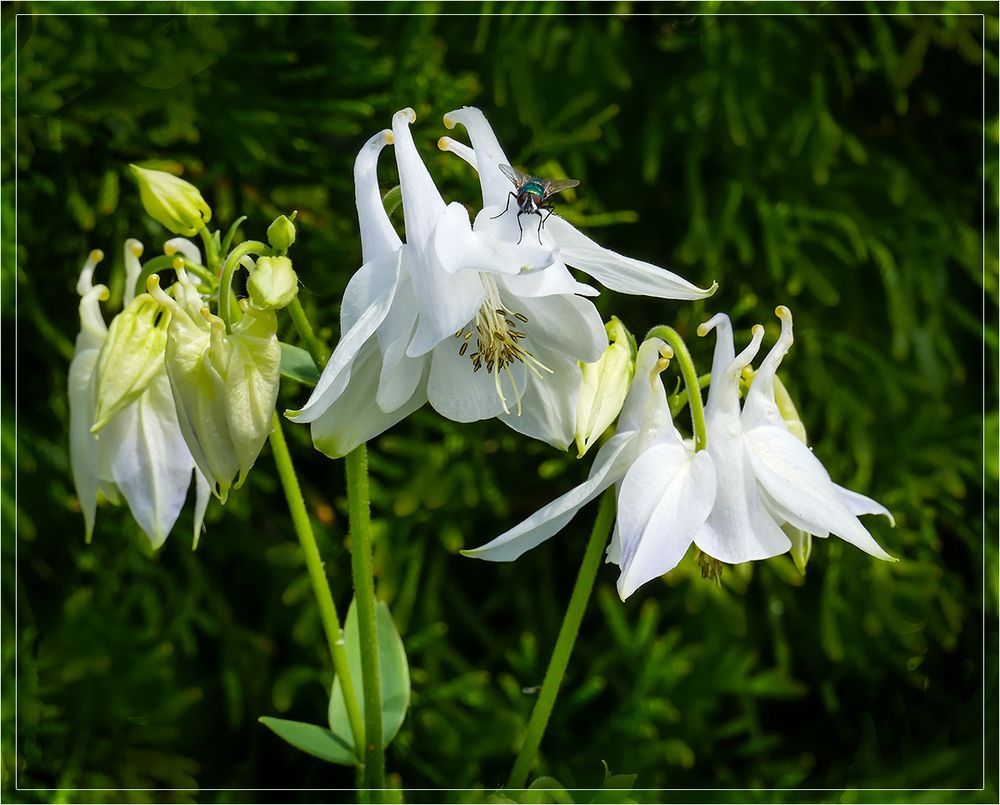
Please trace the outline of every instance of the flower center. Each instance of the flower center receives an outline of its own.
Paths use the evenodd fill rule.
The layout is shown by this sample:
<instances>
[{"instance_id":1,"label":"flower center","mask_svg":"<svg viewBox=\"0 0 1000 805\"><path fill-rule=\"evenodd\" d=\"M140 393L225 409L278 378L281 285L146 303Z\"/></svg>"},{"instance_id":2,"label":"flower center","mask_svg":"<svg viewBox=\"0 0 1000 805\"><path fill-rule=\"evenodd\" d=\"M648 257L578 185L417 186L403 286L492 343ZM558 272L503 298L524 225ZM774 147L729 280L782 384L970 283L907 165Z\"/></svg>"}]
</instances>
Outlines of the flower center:
<instances>
[{"instance_id":1,"label":"flower center","mask_svg":"<svg viewBox=\"0 0 1000 805\"><path fill-rule=\"evenodd\" d=\"M487 274L479 274L486 292L484 300L472 321L455 333L455 338L462 341L459 351L460 357L468 354L475 372L484 367L494 376L497 393L505 413L510 413L502 387L501 372L507 376L515 390L518 416L521 414L521 395L510 367L516 362L521 362L540 378L542 371L552 373L550 369L535 358L521 342L528 337L522 328L530 321L524 314L510 310L502 303L495 281ZM472 336L476 337L475 351L469 352Z\"/></svg>"}]
</instances>

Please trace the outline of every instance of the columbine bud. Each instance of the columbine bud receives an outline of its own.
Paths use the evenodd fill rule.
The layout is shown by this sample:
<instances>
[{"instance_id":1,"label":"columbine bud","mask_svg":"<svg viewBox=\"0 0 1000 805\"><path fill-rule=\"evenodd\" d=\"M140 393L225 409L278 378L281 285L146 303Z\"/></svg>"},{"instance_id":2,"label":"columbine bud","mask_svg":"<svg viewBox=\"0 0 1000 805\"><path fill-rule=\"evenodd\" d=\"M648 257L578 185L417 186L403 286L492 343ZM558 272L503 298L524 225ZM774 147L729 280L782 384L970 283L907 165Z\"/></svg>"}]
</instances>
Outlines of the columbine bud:
<instances>
[{"instance_id":1,"label":"columbine bud","mask_svg":"<svg viewBox=\"0 0 1000 805\"><path fill-rule=\"evenodd\" d=\"M230 333L226 333L225 323L202 304L182 269L178 273L179 281L170 290L175 298L160 289L157 275L150 276L147 287L154 298L172 313L166 344L165 360L180 427L192 456L217 496L224 502L236 476L235 488L241 486L269 434L279 385L280 350L276 334L277 322L275 312L256 310L248 306Z\"/></svg>"},{"instance_id":2,"label":"columbine bud","mask_svg":"<svg viewBox=\"0 0 1000 805\"><path fill-rule=\"evenodd\" d=\"M782 529L788 537L791 543L790 553L796 567L801 574L805 575L807 566L811 552L812 544L812 535L808 532L790 525L786 523Z\"/></svg>"},{"instance_id":3,"label":"columbine bud","mask_svg":"<svg viewBox=\"0 0 1000 805\"><path fill-rule=\"evenodd\" d=\"M252 305L261 310L277 309L285 307L295 298L298 288L297 277L288 258L282 257L262 257L257 260L256 267L250 273L247 283L247 289Z\"/></svg>"},{"instance_id":4,"label":"columbine bud","mask_svg":"<svg viewBox=\"0 0 1000 805\"><path fill-rule=\"evenodd\" d=\"M180 178L166 172L141 168L135 165L130 166L139 186L142 204L149 215L169 230L179 235L192 236L211 218L211 210L196 187Z\"/></svg>"},{"instance_id":5,"label":"columbine bud","mask_svg":"<svg viewBox=\"0 0 1000 805\"><path fill-rule=\"evenodd\" d=\"M808 444L805 427L789 394L779 377L775 374L774 384L775 399L779 412L789 431L805 444Z\"/></svg>"},{"instance_id":6,"label":"columbine bud","mask_svg":"<svg viewBox=\"0 0 1000 805\"><path fill-rule=\"evenodd\" d=\"M281 253L286 252L294 242L296 237L296 231L293 220L283 215L278 216L267 229L267 234L268 240L273 249Z\"/></svg>"},{"instance_id":7,"label":"columbine bud","mask_svg":"<svg viewBox=\"0 0 1000 805\"><path fill-rule=\"evenodd\" d=\"M119 412L135 400L145 391L153 377L163 366L169 316L149 294L141 294L133 299L113 320L98 357L96 369L96 397L95 420L90 430L95 433L101 429Z\"/></svg>"},{"instance_id":8,"label":"columbine bud","mask_svg":"<svg viewBox=\"0 0 1000 805\"><path fill-rule=\"evenodd\" d=\"M610 345L598 361L581 365L582 377L577 409L576 426L576 444L578 448L578 457L582 457L617 417L625 400L635 369L635 349L634 340L617 317L613 317L606 325Z\"/></svg>"}]
</instances>

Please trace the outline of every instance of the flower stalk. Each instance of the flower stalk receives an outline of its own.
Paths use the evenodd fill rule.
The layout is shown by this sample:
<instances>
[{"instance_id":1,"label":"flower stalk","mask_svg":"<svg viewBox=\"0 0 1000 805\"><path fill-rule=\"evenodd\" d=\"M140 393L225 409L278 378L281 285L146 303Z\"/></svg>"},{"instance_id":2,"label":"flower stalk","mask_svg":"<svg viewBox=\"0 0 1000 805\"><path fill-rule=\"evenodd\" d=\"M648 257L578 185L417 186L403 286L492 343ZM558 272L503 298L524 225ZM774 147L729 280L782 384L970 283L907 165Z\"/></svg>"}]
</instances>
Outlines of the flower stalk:
<instances>
[{"instance_id":1,"label":"flower stalk","mask_svg":"<svg viewBox=\"0 0 1000 805\"><path fill-rule=\"evenodd\" d=\"M615 493L613 488L606 491L601 500L600 506L546 673L539 696L531 715L525 737L507 782L507 789L519 789L524 788L554 706L594 584L608 538L615 511Z\"/></svg>"},{"instance_id":2,"label":"flower stalk","mask_svg":"<svg viewBox=\"0 0 1000 805\"><path fill-rule=\"evenodd\" d=\"M219 296L219 316L225 321L227 330L230 331L236 317L237 308L231 286L234 274L242 259L250 254L271 255L271 248L266 244L259 241L244 241L230 252L225 261L220 279Z\"/></svg>"},{"instance_id":3,"label":"flower stalk","mask_svg":"<svg viewBox=\"0 0 1000 805\"><path fill-rule=\"evenodd\" d=\"M704 450L707 445L706 429L704 407L700 391L701 383L689 351L685 343L675 329L665 325L660 325L650 330L646 338L660 338L670 346L679 365L688 395L696 451Z\"/></svg>"},{"instance_id":4,"label":"flower stalk","mask_svg":"<svg viewBox=\"0 0 1000 805\"><path fill-rule=\"evenodd\" d=\"M365 730L350 673L340 622L311 524L284 435L282 430L279 416L275 412L269 438L276 467L288 504L293 526L303 551L314 594L316 598L335 672L340 679L349 722L356 747L363 746Z\"/></svg>"},{"instance_id":5,"label":"flower stalk","mask_svg":"<svg viewBox=\"0 0 1000 805\"><path fill-rule=\"evenodd\" d=\"M362 444L345 456L350 527L352 570L360 640L364 706L364 758L366 788L379 789L384 788L384 755L382 742L381 693L375 619L375 602L370 515L370 497L366 446Z\"/></svg>"}]
</instances>

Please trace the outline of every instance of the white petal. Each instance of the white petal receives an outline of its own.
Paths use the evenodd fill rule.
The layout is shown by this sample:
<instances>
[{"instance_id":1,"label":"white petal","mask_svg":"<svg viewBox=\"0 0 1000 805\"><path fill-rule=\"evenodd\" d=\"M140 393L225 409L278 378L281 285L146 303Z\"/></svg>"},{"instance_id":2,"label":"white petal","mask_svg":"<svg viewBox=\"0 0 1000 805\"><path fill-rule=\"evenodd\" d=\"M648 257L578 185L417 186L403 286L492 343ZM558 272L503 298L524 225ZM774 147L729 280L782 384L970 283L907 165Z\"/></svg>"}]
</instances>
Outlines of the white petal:
<instances>
[{"instance_id":1,"label":"white petal","mask_svg":"<svg viewBox=\"0 0 1000 805\"><path fill-rule=\"evenodd\" d=\"M425 364L429 359L426 355L415 358L408 357L405 353L414 333L418 311L414 289L407 268L407 255L404 249L400 278L390 310L376 333L382 358L382 366L376 398L376 402L383 411L392 411L401 406L412 396L424 372Z\"/></svg>"},{"instance_id":2,"label":"white petal","mask_svg":"<svg viewBox=\"0 0 1000 805\"><path fill-rule=\"evenodd\" d=\"M557 260L543 269L531 271L523 271L516 275L507 275L502 278L503 285L514 295L520 297L539 297L564 294L573 294L583 296L600 296L599 291L576 280L562 262Z\"/></svg>"},{"instance_id":3,"label":"white petal","mask_svg":"<svg viewBox=\"0 0 1000 805\"><path fill-rule=\"evenodd\" d=\"M546 248L530 243L518 245L500 240L487 233L480 231L478 225L474 233L466 208L455 201L447 206L436 227L433 240L436 254L443 268L452 274L462 271L472 270L500 274L517 274L522 271L532 271L541 269L552 264L554 258L551 248Z\"/></svg>"},{"instance_id":4,"label":"white petal","mask_svg":"<svg viewBox=\"0 0 1000 805\"><path fill-rule=\"evenodd\" d=\"M180 431L167 375L164 369L155 376L146 390L137 400L112 419L99 438L107 441L112 457L112 470L115 481L127 502L134 518L145 533L154 549L163 544L177 519L187 494L194 462Z\"/></svg>"},{"instance_id":5,"label":"white petal","mask_svg":"<svg viewBox=\"0 0 1000 805\"><path fill-rule=\"evenodd\" d=\"M581 371L577 361L555 352L535 347L526 341L534 356L553 372L537 374L529 370L526 375L526 385L519 414L516 406L508 404L511 409L510 413L499 413L498 418L513 429L525 435L545 442L559 449L566 449L574 438L576 422L576 411L581 379Z\"/></svg>"},{"instance_id":6,"label":"white petal","mask_svg":"<svg viewBox=\"0 0 1000 805\"><path fill-rule=\"evenodd\" d=\"M347 387L351 378L352 367L363 345L371 339L373 345L377 341L372 337L390 309L399 275L400 250L383 256L361 268L354 277L362 276L357 293L357 299L370 299L370 303L360 314L349 330L343 335L305 406L298 411L288 413L289 418L300 423L313 422L337 400Z\"/></svg>"},{"instance_id":7,"label":"white petal","mask_svg":"<svg viewBox=\"0 0 1000 805\"><path fill-rule=\"evenodd\" d=\"M620 432L626 431L661 432L669 439L675 431L660 374L668 363L662 354L668 347L663 341L653 338L643 342L638 349L634 376L618 419L618 428Z\"/></svg>"},{"instance_id":8,"label":"white petal","mask_svg":"<svg viewBox=\"0 0 1000 805\"><path fill-rule=\"evenodd\" d=\"M375 258L399 249L402 243L389 218L382 200L377 177L377 165L379 156L384 147L392 140L392 132L384 130L371 137L361 148L355 160L354 171L356 202L361 233L363 261L367 263Z\"/></svg>"},{"instance_id":9,"label":"white petal","mask_svg":"<svg viewBox=\"0 0 1000 805\"><path fill-rule=\"evenodd\" d=\"M750 462L757 480L776 510L776 514L794 526L818 535L833 533L878 558L885 559L893 558L879 546L860 522L841 501L837 491L821 463L808 448L786 430L771 425L753 429L745 436Z\"/></svg>"},{"instance_id":10,"label":"white petal","mask_svg":"<svg viewBox=\"0 0 1000 805\"><path fill-rule=\"evenodd\" d=\"M485 297L485 289L477 272L447 273L432 254L430 260L420 259L412 253L411 274L420 312L416 332L406 351L407 356L415 357L425 354L472 320Z\"/></svg>"},{"instance_id":11,"label":"white petal","mask_svg":"<svg viewBox=\"0 0 1000 805\"><path fill-rule=\"evenodd\" d=\"M717 491L715 503L703 529L695 537L695 542L702 551L723 562L732 564L763 559L782 554L790 549L791 543L766 508L757 487L741 436L722 438L710 431L708 439L708 451L714 463L717 480Z\"/></svg>"},{"instance_id":12,"label":"white petal","mask_svg":"<svg viewBox=\"0 0 1000 805\"><path fill-rule=\"evenodd\" d=\"M438 146L440 150L453 153L472 167L478 170L477 166L477 162L474 150L468 146L450 137L441 137L438 141Z\"/></svg>"},{"instance_id":13,"label":"white petal","mask_svg":"<svg viewBox=\"0 0 1000 805\"><path fill-rule=\"evenodd\" d=\"M169 239L165 242L163 248L165 254L170 255L179 252L186 259L190 262L200 265L202 262L201 252L198 246L188 238L177 237Z\"/></svg>"},{"instance_id":14,"label":"white petal","mask_svg":"<svg viewBox=\"0 0 1000 805\"><path fill-rule=\"evenodd\" d=\"M620 563L622 570L618 583L619 596L624 600L643 584L668 572L678 565L711 511L716 496L716 476L712 459L705 450L692 454L687 448L671 445L658 445L644 452L626 473L618 499L618 520L621 543Z\"/></svg>"},{"instance_id":15,"label":"white petal","mask_svg":"<svg viewBox=\"0 0 1000 805\"><path fill-rule=\"evenodd\" d=\"M203 529L204 517L210 500L212 496L211 485L199 469L195 466L194 473L196 495L193 520L193 538L192 551L198 547L200 536Z\"/></svg>"},{"instance_id":16,"label":"white petal","mask_svg":"<svg viewBox=\"0 0 1000 805\"><path fill-rule=\"evenodd\" d=\"M141 274L142 268L140 260L144 250L143 244L138 239L130 238L125 241L124 248L124 262L126 274L125 285L123 295L123 308L128 306L135 296L136 290L136 284Z\"/></svg>"},{"instance_id":17,"label":"white petal","mask_svg":"<svg viewBox=\"0 0 1000 805\"><path fill-rule=\"evenodd\" d=\"M349 280L342 299L340 321L342 338L356 323L361 316L371 307L384 307L387 314L395 295L402 271L401 265L405 254L405 249L383 253L377 258L365 263Z\"/></svg>"},{"instance_id":18,"label":"white petal","mask_svg":"<svg viewBox=\"0 0 1000 805\"><path fill-rule=\"evenodd\" d=\"M510 165L509 161L482 112L476 107L465 107L448 113L444 118L445 126L451 130L458 123L467 129L475 154L475 162L479 171L482 190L484 207L503 203L505 198L512 189L511 181L498 169L501 164Z\"/></svg>"},{"instance_id":19,"label":"white petal","mask_svg":"<svg viewBox=\"0 0 1000 805\"><path fill-rule=\"evenodd\" d=\"M718 286L715 282L709 289L701 289L679 276L660 267L624 256L600 246L557 215L552 215L546 220L545 229L551 234L560 251L560 257L566 264L584 271L610 289L624 293L670 299L688 300L701 299L712 295Z\"/></svg>"},{"instance_id":20,"label":"white petal","mask_svg":"<svg viewBox=\"0 0 1000 805\"><path fill-rule=\"evenodd\" d=\"M415 146L409 126L415 119L415 112L408 108L394 114L392 122L393 140L403 201L405 229L408 244L422 250L432 236L437 221L444 212L445 204Z\"/></svg>"},{"instance_id":21,"label":"white petal","mask_svg":"<svg viewBox=\"0 0 1000 805\"><path fill-rule=\"evenodd\" d=\"M100 349L84 349L75 355L70 366L68 378L68 395L70 411L70 455L73 478L79 502L85 518L85 531L88 542L92 534L96 516L96 498L99 481L101 461L100 453L102 444L90 430L94 420L95 368Z\"/></svg>"},{"instance_id":22,"label":"white petal","mask_svg":"<svg viewBox=\"0 0 1000 805\"><path fill-rule=\"evenodd\" d=\"M605 564L609 563L618 565L620 563L621 551L621 541L620 528L616 519L613 530L611 539L606 551Z\"/></svg>"},{"instance_id":23,"label":"white petal","mask_svg":"<svg viewBox=\"0 0 1000 805\"><path fill-rule=\"evenodd\" d=\"M426 400L425 381L420 383L412 396L405 404L390 412L383 412L374 402L381 370L381 362L376 342L372 339L364 345L355 362L351 382L341 396L312 423L311 430L314 446L320 451L333 458L342 457L361 444L374 438L423 405Z\"/></svg>"},{"instance_id":24,"label":"white petal","mask_svg":"<svg viewBox=\"0 0 1000 805\"><path fill-rule=\"evenodd\" d=\"M457 422L471 422L494 417L503 412L505 401L509 411L515 411L518 397L523 397L527 370L522 363L516 362L499 373L487 373L485 367L475 372L469 355L459 356L460 341L453 338L433 349L427 394L430 403L442 416Z\"/></svg>"},{"instance_id":25,"label":"white petal","mask_svg":"<svg viewBox=\"0 0 1000 805\"><path fill-rule=\"evenodd\" d=\"M748 430L763 425L771 425L779 427L786 427L777 405L774 386L777 369L794 341L792 319L789 309L782 306L775 311L781 320L781 333L778 339L755 373L743 407L742 420L744 429Z\"/></svg>"},{"instance_id":26,"label":"white petal","mask_svg":"<svg viewBox=\"0 0 1000 805\"><path fill-rule=\"evenodd\" d=\"M740 432L739 378L744 368L750 365L759 350L764 334L763 326L755 325L752 329L752 338L747 347L738 355L734 355L733 331L729 318L724 314L717 314L697 328L698 335L704 337L711 329L716 329L716 343L711 372L712 380L705 409L706 423L711 432L716 416L724 416L727 422L725 429L731 438Z\"/></svg>"},{"instance_id":27,"label":"white petal","mask_svg":"<svg viewBox=\"0 0 1000 805\"><path fill-rule=\"evenodd\" d=\"M580 509L621 478L628 466L632 453L631 449L634 434L616 434L598 452L588 480L568 492L535 513L518 525L477 549L462 551L464 555L491 561L511 561L558 533Z\"/></svg>"},{"instance_id":28,"label":"white petal","mask_svg":"<svg viewBox=\"0 0 1000 805\"><path fill-rule=\"evenodd\" d=\"M558 246L548 229L547 222L550 217L547 211L520 214L515 197L512 193L504 204L484 207L476 217L474 228L477 233L490 236L499 242L507 244L512 248L524 250L544 250L549 253L558 252Z\"/></svg>"},{"instance_id":29,"label":"white petal","mask_svg":"<svg viewBox=\"0 0 1000 805\"><path fill-rule=\"evenodd\" d=\"M888 518L891 525L895 526L895 521L893 515L886 507L874 500L861 494L852 491L836 484L832 484L840 501L853 515L858 516L865 514L875 514L882 515Z\"/></svg>"},{"instance_id":30,"label":"white petal","mask_svg":"<svg viewBox=\"0 0 1000 805\"><path fill-rule=\"evenodd\" d=\"M554 295L530 298L517 298L501 291L501 299L511 312L521 314L528 319L521 328L533 344L568 355L576 360L589 363L599 359L608 345L608 339L604 324L594 304L586 299L572 295ZM502 283L506 290L510 288Z\"/></svg>"}]
</instances>

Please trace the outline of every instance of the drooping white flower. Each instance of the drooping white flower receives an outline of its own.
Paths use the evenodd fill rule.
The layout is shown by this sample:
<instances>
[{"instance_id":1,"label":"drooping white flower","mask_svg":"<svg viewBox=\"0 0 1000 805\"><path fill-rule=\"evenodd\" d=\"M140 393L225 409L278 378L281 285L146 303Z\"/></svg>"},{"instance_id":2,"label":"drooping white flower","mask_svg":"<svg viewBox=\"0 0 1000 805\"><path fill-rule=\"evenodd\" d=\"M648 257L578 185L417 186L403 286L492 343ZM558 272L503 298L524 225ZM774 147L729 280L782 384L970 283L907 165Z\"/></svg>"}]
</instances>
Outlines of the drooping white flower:
<instances>
[{"instance_id":1,"label":"drooping white flower","mask_svg":"<svg viewBox=\"0 0 1000 805\"><path fill-rule=\"evenodd\" d=\"M573 438L580 362L597 360L606 345L604 326L594 306L580 295L597 292L575 281L564 266L554 265L551 250L529 243L516 245L473 230L464 206L445 203L417 151L408 125L415 119L411 109L395 114L392 132L382 132L368 141L355 160L355 179L364 264L347 286L341 312L341 339L306 406L288 416L296 422L311 423L315 446L330 456L340 456L391 426L427 401L441 414L460 423L498 417L520 432L565 448ZM379 152L389 141L394 143L402 193L406 243L402 243L392 226L379 196L376 169Z\"/></svg>"},{"instance_id":2,"label":"drooping white flower","mask_svg":"<svg viewBox=\"0 0 1000 805\"><path fill-rule=\"evenodd\" d=\"M152 274L147 283L147 291L171 316L165 344L165 374L172 392L180 431L194 461L218 498L225 503L231 486L241 486L270 433L280 374L280 350L276 334L277 325L275 311L258 309L244 303L242 316L227 333L225 321L212 314L184 269L177 270L178 279L168 293L160 288L158 275Z\"/></svg>"},{"instance_id":3,"label":"drooping white flower","mask_svg":"<svg viewBox=\"0 0 1000 805\"><path fill-rule=\"evenodd\" d=\"M539 219L538 240L554 250L559 268L570 266L585 272L609 289L623 293L668 299L687 300L706 298L716 292L717 282L707 289L701 289L679 276L660 267L624 256L602 247L557 215L546 216L544 227ZM472 144L470 148L448 137L439 139L439 147L462 158L478 171L483 195L483 208L476 218L474 227L477 232L489 233L499 240L514 242L522 238L515 209L504 215L513 188L510 180L499 166L511 164L481 110L474 107L464 107L444 115L445 127L452 128L460 124L468 131Z\"/></svg>"},{"instance_id":4,"label":"drooping white flower","mask_svg":"<svg viewBox=\"0 0 1000 805\"><path fill-rule=\"evenodd\" d=\"M701 336L715 328L717 336L706 415L708 446L718 473L718 497L705 526L694 540L701 550L722 562L735 563L767 558L786 552L792 545L781 527L786 524L819 537L835 534L879 559L891 560L858 519L858 513L890 513L874 501L835 485L817 457L787 428L778 409L774 391L775 371L793 341L791 313L783 306L776 311L782 323L782 334L756 373L741 412L739 402L739 376L759 350L764 328L755 327L750 345L736 356L729 317L720 313L698 328Z\"/></svg>"},{"instance_id":5,"label":"drooping white flower","mask_svg":"<svg viewBox=\"0 0 1000 805\"><path fill-rule=\"evenodd\" d=\"M93 284L93 271L103 255L97 250L90 255L79 278L81 328L69 373L70 449L74 481L84 518L88 542L94 530L98 492L116 505L123 496L133 516L155 549L163 545L182 508L194 471L196 490L193 540L197 543L210 494L208 484L198 471L182 438L163 362L137 397L108 417L99 433L93 433L97 395L97 362L109 333L98 303L108 295L106 286ZM133 301L135 281L139 275L138 258L143 249L138 241L128 240L125 246L126 284L124 299L126 307Z\"/></svg>"},{"instance_id":6,"label":"drooping white flower","mask_svg":"<svg viewBox=\"0 0 1000 805\"><path fill-rule=\"evenodd\" d=\"M607 558L621 567L617 590L624 600L642 584L673 569L685 553L711 510L717 490L713 462L707 451L696 452L674 428L660 374L666 365L669 348L659 339L647 339L638 350L635 375L619 419L618 432L599 450L587 481L536 512L520 524L478 549L463 551L465 555L492 561L510 561L559 532L583 506L614 484L619 484L617 522Z\"/></svg>"},{"instance_id":7,"label":"drooping white flower","mask_svg":"<svg viewBox=\"0 0 1000 805\"><path fill-rule=\"evenodd\" d=\"M643 584L674 569L692 543L711 558L731 564L768 558L788 551L792 544L783 529L798 529L820 537L836 534L877 558L890 559L856 517L870 512L892 517L879 503L834 484L820 462L784 422L775 395L776 369L792 342L792 314L783 306L776 311L783 324L781 336L756 373L742 411L740 406L739 377L760 349L764 328L755 326L751 343L736 356L729 318L720 313L699 328L699 335L717 329L710 395L706 411L707 449L698 452L674 429L659 373L666 364L660 357L666 345L650 338L639 347L635 376L619 418L618 431L598 452L588 480L487 544L463 554L492 561L510 561L554 535L585 505L608 487L618 483L618 514L607 558L622 568L617 587L623 600Z\"/></svg>"}]
</instances>

